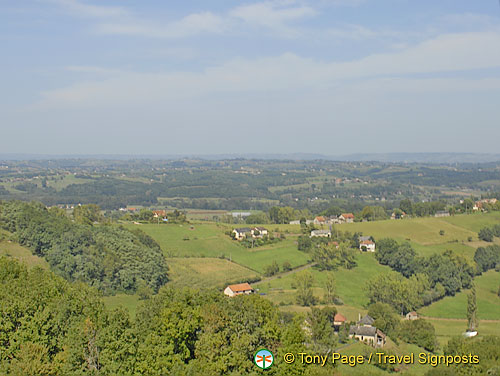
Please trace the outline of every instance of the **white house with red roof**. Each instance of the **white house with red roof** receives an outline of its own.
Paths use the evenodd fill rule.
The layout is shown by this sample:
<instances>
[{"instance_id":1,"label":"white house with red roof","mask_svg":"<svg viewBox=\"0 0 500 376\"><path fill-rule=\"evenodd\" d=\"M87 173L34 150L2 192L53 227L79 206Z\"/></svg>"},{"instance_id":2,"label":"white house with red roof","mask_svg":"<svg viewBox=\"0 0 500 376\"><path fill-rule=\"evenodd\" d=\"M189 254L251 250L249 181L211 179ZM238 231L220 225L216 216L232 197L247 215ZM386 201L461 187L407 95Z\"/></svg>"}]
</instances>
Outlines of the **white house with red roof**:
<instances>
[{"instance_id":1,"label":"white house with red roof","mask_svg":"<svg viewBox=\"0 0 500 376\"><path fill-rule=\"evenodd\" d=\"M246 283L239 283L241 284L236 284L227 286L223 293L226 295L232 297L239 295L246 294L250 294L254 292L254 291L250 284Z\"/></svg>"}]
</instances>

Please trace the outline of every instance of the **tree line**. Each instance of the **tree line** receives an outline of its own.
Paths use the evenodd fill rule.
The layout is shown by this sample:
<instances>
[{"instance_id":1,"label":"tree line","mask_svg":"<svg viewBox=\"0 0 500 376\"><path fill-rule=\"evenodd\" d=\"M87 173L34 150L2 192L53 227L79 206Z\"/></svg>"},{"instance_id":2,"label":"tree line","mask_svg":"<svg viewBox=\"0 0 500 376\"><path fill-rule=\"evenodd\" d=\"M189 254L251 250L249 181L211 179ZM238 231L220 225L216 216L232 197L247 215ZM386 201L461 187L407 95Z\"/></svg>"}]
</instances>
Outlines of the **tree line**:
<instances>
[{"instance_id":1,"label":"tree line","mask_svg":"<svg viewBox=\"0 0 500 376\"><path fill-rule=\"evenodd\" d=\"M162 251L157 243L151 238L137 229L130 231L125 228L106 224L94 224L100 218L99 209L96 205L75 208L73 221L61 210L57 208L48 209L40 203L28 203L13 201L0 203L0 226L11 233L17 242L27 247L36 255L46 259L54 272L70 281L83 281L107 294L119 292L133 293L140 288L155 292L168 281L167 274L168 269Z\"/></svg>"}]
</instances>

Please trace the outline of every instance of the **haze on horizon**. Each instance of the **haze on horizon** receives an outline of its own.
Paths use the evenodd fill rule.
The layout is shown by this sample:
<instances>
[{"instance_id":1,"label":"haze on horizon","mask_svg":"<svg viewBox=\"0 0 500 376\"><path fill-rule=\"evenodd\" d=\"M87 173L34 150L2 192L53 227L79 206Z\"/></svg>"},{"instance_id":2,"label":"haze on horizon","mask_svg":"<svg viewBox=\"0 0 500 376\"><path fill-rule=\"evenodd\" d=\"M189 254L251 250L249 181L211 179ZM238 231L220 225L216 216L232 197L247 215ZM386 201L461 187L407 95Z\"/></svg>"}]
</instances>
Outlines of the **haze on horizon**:
<instances>
[{"instance_id":1,"label":"haze on horizon","mask_svg":"<svg viewBox=\"0 0 500 376\"><path fill-rule=\"evenodd\" d=\"M323 0L213 1L165 2L157 0L29 0L22 2L4 2L0 4L0 39L2 46L0 65L0 153L62 154L149 154L314 153L326 155L344 155L358 153L443 152L497 153L500 128L500 8L497 0L474 1L458 0L431 1L391 0Z\"/></svg>"}]
</instances>

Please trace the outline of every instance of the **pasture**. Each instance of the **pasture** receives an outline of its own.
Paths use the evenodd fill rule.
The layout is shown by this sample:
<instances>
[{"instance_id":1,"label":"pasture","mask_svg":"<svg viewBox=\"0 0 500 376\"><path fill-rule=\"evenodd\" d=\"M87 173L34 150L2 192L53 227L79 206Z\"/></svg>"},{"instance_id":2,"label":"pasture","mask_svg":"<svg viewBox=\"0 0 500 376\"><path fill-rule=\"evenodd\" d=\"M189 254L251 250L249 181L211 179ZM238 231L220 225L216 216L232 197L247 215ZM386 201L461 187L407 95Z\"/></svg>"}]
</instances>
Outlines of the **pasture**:
<instances>
[{"instance_id":1,"label":"pasture","mask_svg":"<svg viewBox=\"0 0 500 376\"><path fill-rule=\"evenodd\" d=\"M308 263L308 254L297 250L295 239L291 237L280 242L251 249L244 247L224 233L229 227L223 225L210 223L196 224L192 225L186 224L159 225L151 224L128 226L137 226L146 233L154 238L160 245L166 257L199 257L226 258L252 270L262 273L266 267L275 261L281 266L287 260L293 268Z\"/></svg>"},{"instance_id":2,"label":"pasture","mask_svg":"<svg viewBox=\"0 0 500 376\"><path fill-rule=\"evenodd\" d=\"M500 320L500 298L497 294L500 284L500 273L491 270L474 279L476 287L476 291L478 311L478 315L479 319L494 320ZM466 319L467 301L467 296L471 290L465 290L452 297L447 297L419 310L422 315L433 317L462 319ZM497 324L500 326L500 322Z\"/></svg>"},{"instance_id":3,"label":"pasture","mask_svg":"<svg viewBox=\"0 0 500 376\"><path fill-rule=\"evenodd\" d=\"M389 267L378 264L373 255L368 253L361 253L357 255L356 260L358 265L354 268L349 270L341 268L333 272L336 279L336 283L337 295L343 300L344 304L359 310L365 308L368 303L368 299L366 295L366 285L370 279L379 274L389 271ZM290 274L281 278L277 278L268 282L264 282L258 285L259 289L266 294L266 297L278 305L282 301L288 304L295 303L295 291L292 287L295 276L294 274ZM324 295L324 287L326 280L326 273L313 268L308 269L312 274L314 281L313 285L315 296L321 299Z\"/></svg>"},{"instance_id":4,"label":"pasture","mask_svg":"<svg viewBox=\"0 0 500 376\"><path fill-rule=\"evenodd\" d=\"M39 267L45 269L49 269L48 263L42 258L32 254L30 250L12 241L7 240L7 238L1 240L3 237L7 237L8 235L7 231L0 230L0 256L4 256L13 258L25 264L28 268Z\"/></svg>"},{"instance_id":5,"label":"pasture","mask_svg":"<svg viewBox=\"0 0 500 376\"><path fill-rule=\"evenodd\" d=\"M258 273L234 263L224 259L208 258L168 258L167 263L169 267L169 277L170 281L168 285L179 287L210 288L223 288L228 284L255 279L258 275Z\"/></svg>"}]
</instances>

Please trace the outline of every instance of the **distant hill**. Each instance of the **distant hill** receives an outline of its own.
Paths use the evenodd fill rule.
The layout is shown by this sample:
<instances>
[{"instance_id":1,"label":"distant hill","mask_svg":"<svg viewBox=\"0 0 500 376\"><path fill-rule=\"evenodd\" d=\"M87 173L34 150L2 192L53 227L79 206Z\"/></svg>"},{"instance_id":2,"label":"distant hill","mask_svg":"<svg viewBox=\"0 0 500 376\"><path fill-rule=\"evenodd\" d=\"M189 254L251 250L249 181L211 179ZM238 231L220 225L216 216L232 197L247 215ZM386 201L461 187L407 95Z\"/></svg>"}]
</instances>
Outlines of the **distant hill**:
<instances>
[{"instance_id":1,"label":"distant hill","mask_svg":"<svg viewBox=\"0 0 500 376\"><path fill-rule=\"evenodd\" d=\"M162 160L196 159L209 160L253 159L270 160L288 160L305 161L318 160L341 161L345 162L350 161L368 161L392 163L432 163L441 164L464 163L483 163L496 162L500 161L500 154L472 153L445 153L361 153L335 156L331 155L308 153L267 154L255 153L231 154L182 154L172 155L150 154L76 154L72 155L28 154L20 153L0 154L0 161L52 160L73 159L114 160L135 160L139 159Z\"/></svg>"}]
</instances>

